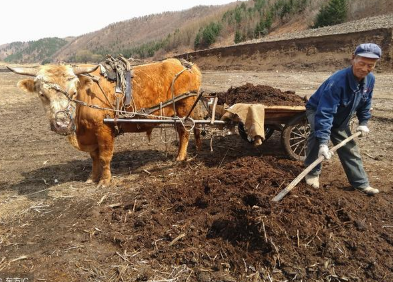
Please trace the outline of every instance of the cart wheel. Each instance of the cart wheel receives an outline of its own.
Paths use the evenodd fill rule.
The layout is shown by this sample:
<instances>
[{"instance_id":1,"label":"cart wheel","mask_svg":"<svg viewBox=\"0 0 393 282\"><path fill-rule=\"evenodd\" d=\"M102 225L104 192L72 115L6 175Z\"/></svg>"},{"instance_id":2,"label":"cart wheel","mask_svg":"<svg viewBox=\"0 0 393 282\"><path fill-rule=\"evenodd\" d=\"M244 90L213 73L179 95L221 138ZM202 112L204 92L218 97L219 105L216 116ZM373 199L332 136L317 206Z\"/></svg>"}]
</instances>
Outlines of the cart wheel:
<instances>
[{"instance_id":1,"label":"cart wheel","mask_svg":"<svg viewBox=\"0 0 393 282\"><path fill-rule=\"evenodd\" d=\"M308 136L310 132L310 127L307 120L305 115L297 118L290 124L286 125L283 130L281 136L281 142L285 151L291 159L303 161L306 157L307 141Z\"/></svg>"},{"instance_id":2,"label":"cart wheel","mask_svg":"<svg viewBox=\"0 0 393 282\"><path fill-rule=\"evenodd\" d=\"M252 140L249 140L248 136L244 128L244 124L241 122L239 122L238 125L238 129L239 135L240 135L242 139L250 143L254 143L253 142ZM267 126L264 127L265 131L265 139L264 141L268 140L272 135L274 131L274 129Z\"/></svg>"}]
</instances>

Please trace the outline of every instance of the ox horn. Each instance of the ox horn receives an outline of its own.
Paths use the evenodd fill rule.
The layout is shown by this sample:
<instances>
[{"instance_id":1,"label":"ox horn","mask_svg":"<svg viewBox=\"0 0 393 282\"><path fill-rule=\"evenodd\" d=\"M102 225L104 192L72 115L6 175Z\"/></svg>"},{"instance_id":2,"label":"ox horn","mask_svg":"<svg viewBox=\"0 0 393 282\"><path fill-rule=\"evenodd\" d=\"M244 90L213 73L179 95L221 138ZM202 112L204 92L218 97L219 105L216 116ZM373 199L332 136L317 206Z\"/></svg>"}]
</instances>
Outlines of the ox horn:
<instances>
[{"instance_id":1,"label":"ox horn","mask_svg":"<svg viewBox=\"0 0 393 282\"><path fill-rule=\"evenodd\" d=\"M99 66L98 64L97 66L89 67L73 67L73 71L75 75L90 73L96 70Z\"/></svg>"},{"instance_id":2,"label":"ox horn","mask_svg":"<svg viewBox=\"0 0 393 282\"><path fill-rule=\"evenodd\" d=\"M32 68L12 68L7 66L8 69L13 72L21 75L36 76L38 72L38 69Z\"/></svg>"}]
</instances>

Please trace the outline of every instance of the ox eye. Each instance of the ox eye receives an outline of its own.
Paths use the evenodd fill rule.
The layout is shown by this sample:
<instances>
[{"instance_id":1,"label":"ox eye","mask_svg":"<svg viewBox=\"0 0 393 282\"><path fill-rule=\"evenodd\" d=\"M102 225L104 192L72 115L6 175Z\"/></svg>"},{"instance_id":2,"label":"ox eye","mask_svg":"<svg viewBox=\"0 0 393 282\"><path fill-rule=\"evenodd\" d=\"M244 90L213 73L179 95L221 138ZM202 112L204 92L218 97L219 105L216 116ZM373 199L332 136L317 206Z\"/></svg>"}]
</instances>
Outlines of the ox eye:
<instances>
[{"instance_id":1,"label":"ox eye","mask_svg":"<svg viewBox=\"0 0 393 282\"><path fill-rule=\"evenodd\" d=\"M40 90L39 94L39 98L43 100L43 101L47 101L48 99L46 95L42 92Z\"/></svg>"}]
</instances>

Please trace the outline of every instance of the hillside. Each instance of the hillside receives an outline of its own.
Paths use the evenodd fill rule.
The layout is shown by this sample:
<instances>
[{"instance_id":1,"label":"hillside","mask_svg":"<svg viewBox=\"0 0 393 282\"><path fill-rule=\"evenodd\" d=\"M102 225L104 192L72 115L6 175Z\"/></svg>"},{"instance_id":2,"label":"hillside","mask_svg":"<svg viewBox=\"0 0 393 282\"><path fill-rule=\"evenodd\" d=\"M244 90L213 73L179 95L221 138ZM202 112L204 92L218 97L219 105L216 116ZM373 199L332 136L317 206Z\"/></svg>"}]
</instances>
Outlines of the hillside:
<instances>
[{"instance_id":1,"label":"hillside","mask_svg":"<svg viewBox=\"0 0 393 282\"><path fill-rule=\"evenodd\" d=\"M16 42L0 46L0 60L17 63L35 63L67 61L72 62L99 62L108 54L116 55L121 53L126 57L159 59L197 50L254 42L274 40L285 38L294 34L307 34L311 31L318 33L320 28L311 30L310 27L314 25L318 14L327 2L320 0L250 0L218 6L198 6L187 10L176 12L167 12L135 18L125 21L114 23L100 30L69 39L53 45L54 41L63 39L51 39L51 46L46 46L42 40L30 42ZM347 0L346 12L344 22L351 22L367 17L385 15L393 12L393 0L380 0L377 5L365 0ZM334 34L329 27L321 29Z\"/></svg>"},{"instance_id":2,"label":"hillside","mask_svg":"<svg viewBox=\"0 0 393 282\"><path fill-rule=\"evenodd\" d=\"M176 12L166 12L134 18L124 21L113 23L102 29L86 34L69 39L69 43L58 48L49 56L45 58L54 62L63 61L98 61L103 59L107 54L111 54L115 55L121 53L127 56L131 49L139 46L143 44L152 45L166 38L168 42L171 41L173 46L177 45L177 41L182 29L181 36L189 38L192 41L195 36L194 31L212 20L212 18L219 17L226 11L237 5L235 3L231 3L226 5L208 6L197 6L190 9ZM2 45L0 47L0 60L8 61L16 63L38 62L42 63L42 58L37 58L30 50L30 46L35 44L35 40L30 42L18 42ZM23 60L14 53L24 53ZM183 49L179 52L187 50Z\"/></svg>"},{"instance_id":3,"label":"hillside","mask_svg":"<svg viewBox=\"0 0 393 282\"><path fill-rule=\"evenodd\" d=\"M0 60L4 60L6 62L31 63L36 62L42 63L49 62L55 53L69 42L73 38L60 39L62 38L44 38L36 41L22 42L14 42L9 44L5 44L0 46Z\"/></svg>"}]
</instances>

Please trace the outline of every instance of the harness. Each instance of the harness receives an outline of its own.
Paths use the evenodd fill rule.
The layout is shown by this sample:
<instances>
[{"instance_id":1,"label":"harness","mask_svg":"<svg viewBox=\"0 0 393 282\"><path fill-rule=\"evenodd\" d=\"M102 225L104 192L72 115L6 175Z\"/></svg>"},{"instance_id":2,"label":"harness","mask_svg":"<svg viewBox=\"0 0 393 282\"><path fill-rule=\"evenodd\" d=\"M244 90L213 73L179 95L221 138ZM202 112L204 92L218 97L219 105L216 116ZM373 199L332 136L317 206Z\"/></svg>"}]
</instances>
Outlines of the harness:
<instances>
[{"instance_id":1,"label":"harness","mask_svg":"<svg viewBox=\"0 0 393 282\"><path fill-rule=\"evenodd\" d=\"M90 104L74 98L57 84L43 81L44 84L49 88L63 94L69 100L67 107L63 110L59 111L55 114L55 118L60 118L62 114L69 119L74 133L76 129L75 118L72 114L72 110L76 110L74 106L71 102L94 109L109 111L114 112L116 121L117 118L132 118L136 116L141 116L146 118L151 117L163 119L178 119L185 128L185 120L189 119L192 120L189 116L200 98L202 93L198 95L198 91L191 91L175 96L174 93L174 85L177 78L185 71L191 69L192 64L186 61L181 61L184 67L181 71L176 74L173 79L171 85L171 90L172 98L166 101L148 108L142 108L137 110L134 103L133 111L126 111L126 107L130 107L131 101L133 102L131 77L132 78L131 69L125 72L116 71L115 75L105 69L103 76L110 80L116 77L115 102L113 106L108 97L103 90L99 82L100 78L89 74L85 74L97 84L105 98L107 103L111 106L111 108ZM184 119L180 119L177 115L175 103L184 99L195 96L198 96L188 115ZM173 104L174 117L163 116L163 108ZM151 113L160 110L160 115L154 115ZM129 68L131 66L124 63L125 69ZM123 100L121 100L117 94L121 94ZM111 56L109 61L113 63L114 61ZM130 94L128 96L121 93L123 92ZM121 67L117 67L117 71ZM117 132L121 132L118 128ZM117 127L116 122L114 127ZM127 72L129 76L127 79Z\"/></svg>"},{"instance_id":2,"label":"harness","mask_svg":"<svg viewBox=\"0 0 393 282\"><path fill-rule=\"evenodd\" d=\"M125 108L129 107L133 99L132 94L132 80L133 76L130 62L125 58L121 56L117 59L113 58L112 56L108 55L106 60L100 64L100 74L110 81L115 82L116 104L116 109L119 110L121 106L121 98Z\"/></svg>"}]
</instances>

